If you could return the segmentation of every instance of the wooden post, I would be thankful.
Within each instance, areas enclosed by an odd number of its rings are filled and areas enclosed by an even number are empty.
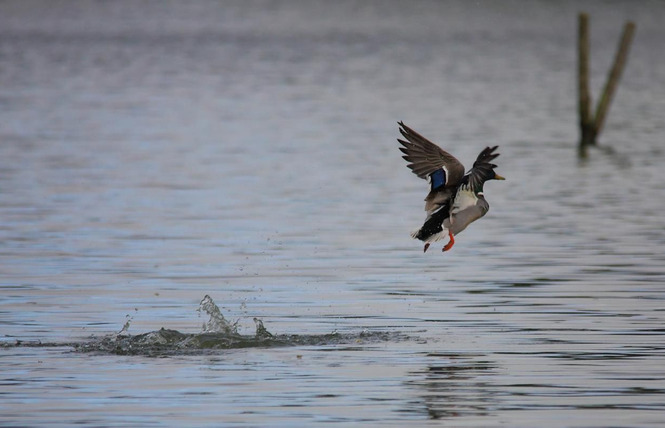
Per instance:
[[[579,25],[578,30],[578,83],[580,128],[581,132],[580,147],[585,147],[591,143],[593,125],[591,117],[591,98],[589,88],[589,45],[588,22],[588,15],[580,12],[578,21]]]
[[[591,97],[589,89],[589,34],[588,27],[589,18],[587,13],[579,13],[578,40],[578,77],[580,128],[581,133],[579,147],[580,155],[586,155],[586,146],[595,145],[597,138],[603,127],[612,100],[627,60],[628,54],[635,30],[635,24],[629,21],[625,25],[615,58],[602,94],[599,100],[593,118],[591,114]]]
[[[595,138],[602,130],[607,113],[627,60],[628,54],[635,30],[635,24],[632,22],[626,22],[614,61],[613,65],[611,69],[602,95],[599,101],[595,112],[593,134],[594,138],[592,143],[595,144]]]

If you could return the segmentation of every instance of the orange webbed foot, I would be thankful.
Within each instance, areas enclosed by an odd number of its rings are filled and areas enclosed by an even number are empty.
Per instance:
[[[451,249],[455,243],[454,237],[453,233],[449,231],[449,242],[442,248],[442,252],[445,252]]]

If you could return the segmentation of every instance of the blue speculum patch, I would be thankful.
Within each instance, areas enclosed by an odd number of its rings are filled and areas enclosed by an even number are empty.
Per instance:
[[[430,174],[431,182],[431,189],[434,190],[445,185],[446,179],[446,175],[444,169],[440,169]]]

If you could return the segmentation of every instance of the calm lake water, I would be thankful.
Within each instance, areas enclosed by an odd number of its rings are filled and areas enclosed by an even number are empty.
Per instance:
[[[216,2],[16,0],[0,4],[0,426],[184,426],[307,427],[324,423],[347,426],[592,427],[665,425],[665,59],[665,3],[653,1],[535,2],[263,1]],[[427,254],[408,234],[421,225],[426,184],[407,170],[396,141],[400,119],[459,157],[468,167],[485,145],[500,145],[497,171],[508,180],[485,185],[491,212],[457,237],[455,248],[444,255],[434,245]],[[594,101],[599,95],[625,20],[637,22],[636,37],[598,149],[583,161],[577,158],[576,64],[575,37],[579,10],[591,13],[591,73]],[[165,330],[196,336],[209,319],[198,303],[208,294],[247,344],[220,349],[174,347],[155,353],[137,341],[132,350],[97,345]],[[254,340],[256,317],[281,343]]]

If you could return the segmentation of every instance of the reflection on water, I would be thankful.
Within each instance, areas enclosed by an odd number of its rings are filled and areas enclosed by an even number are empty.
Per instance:
[[[665,95],[665,6],[659,2],[425,1],[407,5],[399,1],[219,2],[0,1],[0,304],[1,424],[14,425],[195,425],[310,426],[326,422],[379,425],[532,426],[663,426],[664,384],[665,185],[662,178]],[[485,186],[491,212],[461,234],[452,252],[425,254],[408,233],[423,223],[422,198],[426,184],[409,173],[398,149],[397,120],[403,120],[469,164],[485,145],[501,146],[500,171],[508,180]],[[575,48],[576,16],[582,7],[591,14],[592,92],[598,95],[625,19],[637,22],[637,35],[600,144],[583,163],[576,158]],[[216,299],[220,317],[202,327],[191,311],[206,294]],[[82,344],[97,345],[96,352],[80,352]]]
[[[409,404],[411,408],[407,411],[420,413],[424,406],[430,419],[439,419],[460,418],[466,416],[486,416],[497,407],[499,396],[493,391],[489,377],[496,368],[480,355],[428,354],[427,358],[438,361],[421,370],[410,374],[407,385],[418,390],[419,400]]]

